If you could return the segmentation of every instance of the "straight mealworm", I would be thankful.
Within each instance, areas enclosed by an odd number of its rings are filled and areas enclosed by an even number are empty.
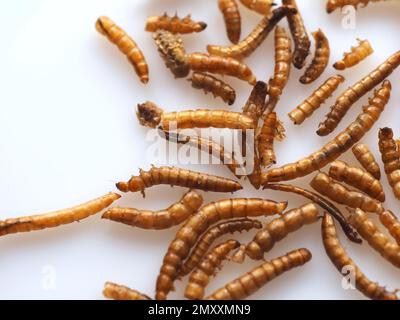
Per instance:
[[[165,30],[175,34],[177,33],[182,34],[197,33],[202,31],[207,28],[207,24],[201,21],[199,22],[194,21],[191,19],[191,15],[187,15],[187,16],[183,18],[179,18],[176,13],[174,17],[169,17],[166,13],[161,16],[152,16],[147,19],[145,30],[149,32],[155,32],[159,30]]]
[[[373,53],[373,49],[370,44],[368,40],[363,40],[357,39],[358,43],[358,47],[353,47],[351,48],[351,52],[346,52],[344,55],[343,59],[339,61],[334,64],[334,68],[338,70],[346,70],[344,69],[350,68],[358,64],[363,60],[365,59]]]
[[[378,180],[382,179],[381,178],[381,171],[379,166],[368,146],[369,145],[363,144],[356,144],[352,149],[353,154],[365,170],[369,172],[372,175]]]
[[[107,298],[115,300],[152,300],[150,297],[130,288],[109,282],[108,281],[105,285],[103,292],[103,295]]]
[[[379,215],[379,218],[382,224],[387,228],[389,232],[396,241],[399,246],[400,246],[400,222],[398,218],[390,211],[385,211]]]
[[[267,167],[272,166],[270,165],[276,164],[276,156],[274,150],[274,141],[276,137],[277,133],[277,120],[278,122],[277,116],[275,112],[271,112],[264,118],[264,122],[259,134],[257,137],[258,151],[259,157],[261,158],[261,162],[262,166]]]
[[[229,40],[236,45],[240,41],[241,31],[241,17],[239,9],[236,0],[218,0],[218,6],[220,11],[222,12]]]

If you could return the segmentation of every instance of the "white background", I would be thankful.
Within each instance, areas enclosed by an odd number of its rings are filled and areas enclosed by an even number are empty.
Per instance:
[[[184,36],[188,51],[204,51],[207,43],[228,44],[222,18],[215,1],[140,0],[67,0],[30,0],[4,1],[0,2],[2,49],[0,53],[0,169],[1,219],[45,212],[78,204],[113,190],[115,182],[127,179],[141,167],[147,169],[155,159],[146,160],[145,153],[149,143],[143,140],[147,129],[138,125],[134,112],[137,103],[152,99],[170,111],[201,107],[214,108],[227,108],[222,102],[191,89],[186,80],[174,81],[157,53],[150,33],[143,32],[146,16],[167,12],[173,14],[176,10],[182,15],[192,12],[195,19],[207,21],[209,27],[202,34]],[[127,285],[151,295],[163,256],[177,229],[160,232],[143,231],[100,219],[99,214],[80,223],[40,232],[8,236],[0,239],[0,299],[102,299],[102,287],[107,280]],[[310,32],[321,27],[331,41],[332,63],[354,44],[356,37],[368,38],[375,49],[375,54],[360,65],[344,73],[348,86],[365,75],[399,48],[400,40],[398,33],[400,6],[396,1],[372,5],[358,12],[356,30],[346,30],[341,26],[342,14],[327,15],[324,10],[325,0],[313,1],[298,1]],[[251,298],[260,299],[363,299],[357,291],[344,291],[341,286],[341,277],[326,256],[320,238],[320,226],[316,224],[300,231],[277,245],[266,257],[276,257],[296,248],[307,247],[313,252],[313,260],[306,266],[291,272],[272,282]],[[332,100],[301,127],[293,127],[286,114],[305,98],[329,76],[336,72],[330,66],[321,79],[309,86],[302,86],[297,80],[302,73],[295,70],[277,111],[287,127],[288,139],[277,145],[279,163],[284,164],[307,155],[333,137],[321,138],[314,134],[318,123],[326,112]],[[150,84],[142,86],[130,65],[117,49],[95,31],[94,24],[99,15],[108,15],[129,32],[142,48],[150,65]],[[398,271],[365,244],[361,246],[351,244],[341,235],[345,246],[369,277],[393,289],[400,286]],[[145,200],[138,193],[126,196],[117,204],[156,210],[164,208],[181,197],[184,189],[162,186],[149,189]],[[398,70],[391,78],[394,88],[392,99],[378,124],[365,139],[377,157],[377,130],[389,124],[400,135],[399,120],[400,76]],[[253,68],[259,80],[267,80],[273,71],[273,35],[246,62]],[[209,287],[209,292],[258,264],[247,261],[243,266],[228,263]],[[234,196],[257,196],[289,201],[292,209],[306,201],[296,196],[253,190],[246,182],[244,190]],[[228,79],[238,92],[238,100],[231,110],[240,110],[252,89],[245,83]],[[262,17],[241,6],[244,37]],[[383,177],[388,200],[386,206],[399,213],[399,205]],[[229,176],[229,172],[224,167],[192,166],[193,169]],[[362,103],[357,103],[341,124],[341,130],[359,113]],[[55,289],[45,287],[48,272],[55,275]],[[203,194],[208,202],[227,196],[219,194]],[[178,291],[170,298],[182,298],[182,287],[178,285]],[[306,187],[310,177],[295,183]],[[354,158],[349,154],[343,157],[354,164]],[[249,240],[250,234],[239,238]]]

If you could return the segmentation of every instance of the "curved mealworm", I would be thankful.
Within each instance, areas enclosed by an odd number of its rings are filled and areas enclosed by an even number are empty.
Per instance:
[[[241,34],[241,17],[239,9],[236,0],[218,0],[219,10],[222,12],[225,24],[228,37],[231,42],[235,44],[239,42]]]
[[[310,65],[306,70],[304,74],[300,79],[301,84],[307,84],[311,83],[320,77],[325,70],[328,65],[330,56],[330,49],[329,42],[327,38],[320,28],[318,31],[312,33],[315,43],[316,49],[314,57]]]
[[[400,244],[400,222],[396,216],[390,211],[385,211],[379,215],[380,220],[383,225],[387,228],[389,232],[396,241],[399,246]]]
[[[381,171],[379,165],[375,159],[374,155],[373,155],[368,146],[369,145],[363,144],[356,144],[352,149],[353,154],[365,170],[367,171],[378,180],[382,179],[381,178]]]
[[[374,95],[369,101],[369,105],[365,106],[362,112],[355,121],[351,123],[348,127],[331,141],[326,144],[323,148],[307,157],[296,162],[279,168],[275,168],[263,175],[263,182],[275,182],[291,180],[306,176],[315,171],[319,170],[338,158],[342,154],[348,150],[364,136],[372,127],[379,118],[390,98],[391,89],[391,85],[389,81],[385,81],[379,90],[375,90]]]
[[[216,275],[218,271],[221,267],[223,261],[227,259],[229,254],[232,250],[237,249],[240,245],[239,241],[233,240],[229,240],[222,244],[217,246],[213,249],[202,260],[189,277],[188,284],[185,291],[185,297],[191,300],[200,300],[204,298],[205,292],[205,287],[209,284],[210,278]]]
[[[240,300],[246,298],[266,284],[280,275],[297,267],[299,267],[305,264],[311,260],[312,256],[311,252],[306,249],[298,249],[300,250],[293,251],[279,258],[271,260],[270,262],[266,262],[251,271],[227,284],[226,286],[217,290],[213,294],[206,298],[206,300]]]
[[[363,7],[367,6],[370,2],[379,2],[384,0],[328,0],[326,8],[327,13],[331,13],[337,9],[341,9],[346,6],[351,5],[349,6],[353,6],[357,9],[358,5],[363,5]]]
[[[103,295],[107,298],[115,300],[152,300],[151,298],[135,290],[129,288],[125,286],[120,285],[109,282],[108,281],[105,285],[103,292]]]
[[[289,118],[293,121],[295,125],[299,125],[303,123],[307,118],[311,117],[314,112],[324,104],[327,99],[331,97],[333,93],[339,86],[339,85],[345,81],[344,77],[340,75],[336,75],[329,78],[303,102],[298,106],[291,112],[289,114]]]
[[[285,17],[293,14],[297,12],[295,8],[283,6],[276,9],[270,14],[264,17],[248,36],[239,43],[228,47],[224,47],[215,45],[208,45],[207,50],[209,53],[217,56],[234,58],[239,60],[247,57],[251,55],[262,43],[279,22],[281,20]]]
[[[124,208],[112,208],[103,214],[102,218],[107,219],[143,229],[158,230],[165,230],[182,223],[195,213],[196,213],[203,203],[203,197],[194,191],[188,191],[181,199],[180,201],[172,205],[167,209],[159,211],[152,211]]]
[[[396,141],[393,138],[393,130],[387,127],[379,130],[379,148],[382,155],[382,160],[384,164],[385,172],[387,176],[388,181],[392,188],[396,198],[400,199],[400,150],[398,149]]]
[[[332,262],[340,273],[342,273],[345,267],[347,268],[351,267],[355,277],[355,284],[357,289],[366,296],[375,300],[397,300],[398,298],[395,292],[388,292],[385,287],[381,287],[378,283],[374,283],[365,276],[359,268],[348,255],[338,238],[336,228],[333,220],[331,216],[326,213],[323,219],[321,231],[322,233],[323,243],[327,254]]]
[[[91,216],[101,211],[111,205],[114,201],[118,200],[121,196],[115,193],[110,193],[101,197],[80,205],[67,209],[56,211],[41,215],[37,215],[15,218],[8,219],[0,222],[0,236],[2,236],[15,233],[26,232],[41,230],[49,228],[53,228],[82,220]]]
[[[245,7],[258,13],[263,15],[267,15],[271,10],[272,6],[273,6],[277,5],[272,1],[274,0],[240,0],[240,1]]]
[[[201,234],[205,232],[210,226],[222,220],[244,217],[269,216],[282,213],[287,206],[287,202],[278,203],[270,200],[254,199],[226,199],[206,205],[196,214],[187,220],[177,233],[176,238],[172,241],[164,258],[157,281],[156,288],[156,300],[165,300],[168,294],[173,288],[173,281],[177,278],[179,269],[183,260],[187,258],[192,248],[197,241]]]
[[[372,54],[374,51],[370,44],[368,40],[363,40],[357,39],[358,43],[358,47],[351,47],[351,52],[348,52],[344,53],[344,55],[343,59],[339,61],[334,64],[334,68],[338,70],[344,70],[348,68],[350,68],[358,64]]]
[[[338,125],[353,104],[379,84],[393,72],[400,64],[400,51],[398,51],[368,75],[351,87],[349,88],[336,100],[335,105],[332,106],[330,112],[326,115],[326,119],[320,124],[317,134],[321,136],[325,136],[331,133]]]
[[[154,32],[160,30],[166,30],[170,32],[175,34],[177,33],[182,34],[197,33],[202,31],[207,28],[207,24],[201,21],[199,22],[193,21],[190,14],[183,18],[184,19],[179,18],[176,13],[174,17],[169,17],[166,13],[161,16],[152,16],[147,19],[145,30],[149,32]]]
[[[136,43],[125,31],[115,24],[112,20],[107,17],[102,16],[97,20],[96,25],[96,30],[100,33],[105,36],[120,49],[120,50],[128,59],[133,66],[142,83],[147,84],[149,80],[149,68],[145,58],[142,52]]]
[[[258,152],[261,159],[261,163],[264,167],[268,167],[272,165],[272,164],[276,164],[276,156],[274,150],[274,141],[277,134],[277,128],[276,130],[277,122],[277,116],[275,112],[271,112],[265,117],[263,125],[257,138],[258,142]]]

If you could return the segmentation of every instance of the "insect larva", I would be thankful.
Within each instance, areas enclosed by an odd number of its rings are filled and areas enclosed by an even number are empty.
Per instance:
[[[175,34],[177,33],[182,34],[197,33],[202,31],[207,28],[207,24],[204,22],[196,22],[191,19],[191,15],[187,15],[185,18],[181,19],[176,15],[170,18],[166,13],[162,16],[152,16],[147,19],[145,30],[149,32],[154,32],[160,30],[166,30],[170,32]]]
[[[251,271],[227,284],[227,285],[219,289],[205,299],[208,300],[240,300],[245,299],[255,292],[263,286],[280,275],[297,267],[299,267],[305,264],[311,260],[312,256],[311,252],[306,249],[298,249],[300,250],[293,251],[283,256],[264,263]]]
[[[327,80],[304,101],[291,112],[289,114],[290,119],[294,122],[295,125],[299,125],[303,123],[306,119],[312,116],[312,114],[324,104],[327,99],[331,97],[333,93],[339,86],[339,85],[345,81],[344,77],[340,75],[336,75],[331,77]]]
[[[228,179],[203,173],[172,167],[163,167],[157,168],[153,166],[147,172],[141,169],[139,176],[134,176],[127,182],[120,182],[115,185],[122,192],[140,192],[144,195],[144,190],[156,185],[165,185],[185,187],[185,188],[215,192],[234,192],[242,189],[242,186],[238,182]]]
[[[362,169],[348,165],[348,164],[342,161],[337,160],[331,164],[329,172],[329,176],[338,181],[345,182],[346,184],[358,189],[371,197],[376,199],[381,202],[385,202],[385,194],[381,183],[370,174]]]
[[[313,189],[318,192],[327,197],[331,200],[351,208],[360,208],[363,210],[368,212],[379,213],[383,212],[382,204],[378,201],[360,192],[350,190],[342,184],[337,182],[332,179],[326,174],[321,172],[314,177],[310,184]]]
[[[147,84],[149,80],[149,70],[148,65],[144,56],[142,52],[136,43],[125,31],[115,24],[112,20],[107,17],[102,16],[98,19],[96,23],[96,28],[98,32],[105,36],[121,50],[127,57],[130,62],[134,67],[136,72],[140,79],[141,83]]]
[[[151,298],[135,290],[129,288],[125,286],[120,285],[109,282],[108,281],[105,285],[103,292],[103,295],[107,298],[115,300],[152,300]]]
[[[293,56],[293,63],[296,68],[301,69],[304,67],[306,59],[310,52],[311,42],[309,38],[308,33],[305,27],[304,22],[295,0],[282,0],[282,4],[291,6],[297,9],[297,14],[292,14],[287,17],[289,25],[294,42],[295,46],[295,50]]]
[[[326,8],[327,13],[331,13],[337,9],[341,9],[346,6],[351,5],[349,6],[353,6],[357,9],[358,6],[361,5],[364,7],[368,5],[369,2],[379,2],[384,0],[328,0]]]
[[[385,81],[380,89],[374,91],[374,97],[369,100],[369,105],[365,106],[361,114],[342,132],[331,141],[326,144],[323,148],[307,157],[294,163],[289,164],[279,168],[275,168],[263,175],[263,181],[268,182],[275,182],[291,180],[305,176],[324,167],[348,150],[364,136],[371,128],[379,118],[390,98],[391,89],[391,85],[389,81]]]
[[[193,71],[202,72],[207,72],[215,74],[226,75],[234,77],[247,82],[252,85],[256,84],[256,79],[251,70],[247,65],[235,59],[228,57],[223,57],[201,53],[193,53],[188,55],[188,61],[190,66]]]
[[[245,7],[258,13],[263,15],[267,15],[271,10],[272,6],[276,5],[275,4],[272,0],[240,0],[240,1]]]
[[[241,34],[241,17],[239,9],[236,0],[218,0],[219,10],[222,12],[225,24],[228,37],[231,42],[235,44],[239,42]]]
[[[182,197],[180,201],[172,205],[167,209],[159,211],[151,211],[117,207],[109,209],[102,217],[103,219],[107,219],[143,229],[158,230],[165,230],[182,223],[195,213],[196,213],[203,203],[203,197],[194,191],[189,191]]]
[[[178,275],[179,268],[184,260],[188,257],[192,247],[194,246],[200,236],[212,225],[222,220],[226,220],[234,218],[246,217],[269,216],[282,213],[287,206],[287,202],[278,203],[273,201],[258,199],[226,199],[206,205],[196,214],[187,220],[177,233],[176,238],[172,241],[164,258],[157,281],[156,288],[156,300],[165,300],[168,294],[173,288],[173,283]]]
[[[223,99],[222,100],[230,105],[234,104],[236,97],[236,92],[231,86],[224,82],[212,76],[205,73],[201,73],[195,72],[190,80],[193,88],[202,90],[206,93],[211,92],[215,97],[219,97]]]
[[[80,205],[67,209],[56,211],[41,215],[28,216],[24,217],[8,219],[4,221],[0,221],[0,236],[16,233],[34,231],[57,227],[61,225],[69,224],[74,222],[78,222],[99,212],[111,205],[114,201],[118,200],[121,196],[115,193],[110,193],[101,197]]]
[[[358,43],[358,47],[351,47],[351,52],[348,52],[344,53],[344,55],[343,59],[339,61],[334,64],[334,68],[338,70],[344,70],[348,68],[352,67],[358,64],[369,56],[374,52],[368,40],[363,40],[357,39]]]
[[[338,238],[336,228],[333,219],[329,214],[325,214],[322,224],[322,233],[323,243],[327,254],[332,262],[341,274],[346,266],[347,270],[350,266],[355,276],[355,284],[357,289],[366,296],[371,299],[378,300],[399,300],[395,292],[390,292],[386,290],[386,287],[382,287],[368,279],[348,255]]]
[[[211,228],[203,234],[190,254],[190,255],[180,269],[178,278],[184,277],[192,271],[196,267],[212,245],[215,240],[227,234],[232,234],[238,232],[249,231],[253,229],[262,229],[262,223],[256,220],[246,219],[235,219],[237,220],[232,220],[221,223]]]
[[[356,144],[352,149],[353,154],[363,167],[366,170],[378,180],[382,179],[381,178],[381,171],[379,166],[368,146],[369,145],[363,144]]]
[[[331,133],[338,125],[353,104],[379,84],[393,72],[400,64],[400,51],[398,51],[376,69],[368,75],[351,87],[350,87],[336,100],[335,105],[332,106],[330,112],[326,115],[326,119],[319,126],[317,134],[321,136],[325,136]]]
[[[224,110],[205,110],[207,109],[190,110],[178,112],[165,113],[163,109],[159,108],[156,104],[147,101],[147,102],[138,105],[137,117],[141,125],[153,128],[159,127],[165,131],[169,131],[171,124],[177,127],[173,128],[180,129],[203,128],[208,128],[212,127],[217,128],[223,128],[243,130],[255,129],[255,123],[254,119],[239,112],[235,112]]]
[[[396,216],[390,211],[385,211],[379,215],[380,220],[382,224],[386,227],[392,236],[396,241],[399,246],[400,244],[400,222]]]
[[[277,120],[277,116],[275,112],[271,112],[265,117],[263,125],[257,138],[258,140],[258,152],[261,159],[261,163],[264,167],[268,167],[272,165],[272,164],[276,164],[276,156],[274,150],[274,141],[277,134],[276,132]]]
[[[297,12],[297,10],[291,7],[283,6],[276,9],[270,14],[264,17],[248,36],[239,43],[228,47],[224,47],[215,45],[207,45],[207,51],[211,54],[218,56],[235,58],[240,60],[249,56],[259,47],[269,34],[275,27],[279,21],[283,19],[286,16],[293,14]]]
[[[315,38],[315,43],[316,49],[314,57],[310,65],[306,70],[304,74],[300,79],[301,84],[308,84],[314,81],[320,77],[328,65],[330,56],[330,51],[329,42],[327,38],[320,28],[318,31],[312,33],[314,40]]]
[[[185,297],[190,300],[200,300],[204,298],[205,292],[205,287],[209,284],[210,278],[215,276],[222,265],[223,261],[227,259],[229,254],[232,250],[237,249],[240,245],[239,241],[233,240],[229,240],[222,244],[217,246],[213,249],[202,260],[189,277],[188,284],[185,291]]]
[[[396,142],[393,138],[393,130],[387,127],[379,130],[379,148],[382,155],[382,161],[383,161],[388,181],[392,188],[396,198],[400,199],[400,152],[397,146]]]
[[[259,120],[265,111],[265,103],[268,92],[268,85],[264,82],[258,80],[253,88],[249,97],[243,109],[243,114],[244,114],[253,118],[257,124]]]

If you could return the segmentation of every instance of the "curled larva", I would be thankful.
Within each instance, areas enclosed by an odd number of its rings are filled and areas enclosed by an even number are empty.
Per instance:
[[[339,61],[334,64],[334,68],[338,70],[344,70],[348,68],[350,68],[358,64],[369,56],[374,52],[368,40],[363,40],[357,39],[358,43],[359,43],[357,47],[353,47],[351,48],[351,52],[346,52],[344,55],[343,59]]]
[[[385,211],[379,215],[379,218],[382,224],[387,228],[389,232],[396,241],[399,246],[400,244],[400,222],[398,218],[390,211]]]
[[[333,132],[353,104],[379,84],[393,72],[400,64],[400,51],[398,51],[364,78],[349,88],[339,97],[331,108],[330,112],[326,115],[326,119],[320,124],[317,134],[321,136],[325,136]]]
[[[280,275],[297,267],[299,267],[305,264],[311,260],[312,256],[311,252],[306,249],[300,249],[291,252],[279,258],[266,262],[240,277],[232,281],[222,288],[219,289],[205,299],[208,300],[240,300],[245,299],[255,292],[263,286]]]
[[[140,210],[131,208],[121,208],[117,207],[109,209],[102,217],[103,219],[107,219],[118,222],[135,227],[152,230],[162,230],[167,229],[182,223],[195,213],[196,213],[203,203],[203,199],[201,195],[194,191],[189,191],[182,197],[180,201],[172,205],[167,209],[159,211]]]
[[[260,14],[265,15],[269,13],[270,13],[271,9],[275,4],[273,0],[240,0],[240,1],[243,5],[249,9],[254,11]]]
[[[129,288],[125,286],[120,285],[109,282],[108,281],[105,285],[103,292],[103,295],[107,298],[115,300],[152,300],[151,298],[135,290]]]
[[[215,247],[202,259],[198,265],[191,274],[188,281],[188,284],[185,291],[185,297],[190,300],[200,300],[204,298],[205,292],[205,287],[209,284],[210,278],[215,276],[222,265],[223,261],[227,259],[232,250],[237,249],[240,245],[239,241],[233,240],[229,240],[224,243]]]
[[[355,284],[357,289],[366,296],[371,299],[378,300],[398,300],[396,293],[387,291],[385,287],[383,287],[378,284],[373,282],[366,277],[359,268],[348,255],[338,238],[337,232],[334,221],[330,215],[326,214],[323,219],[321,231],[322,233],[323,243],[327,254],[332,262],[340,273],[341,273],[351,267],[354,275],[355,275]]]
[[[179,269],[182,263],[189,255],[191,250],[201,235],[212,225],[222,220],[226,220],[234,218],[264,216],[269,216],[282,213],[287,206],[286,202],[279,203],[268,200],[245,198],[247,199],[230,199],[222,200],[206,205],[196,214],[190,218],[179,230],[175,238],[170,245],[164,258],[156,284],[156,300],[165,300],[169,292],[174,289],[173,284],[178,275]]]
[[[271,112],[266,116],[264,118],[264,122],[259,134],[257,138],[258,151],[262,166],[267,167],[272,166],[270,165],[276,164],[276,156],[274,150],[274,141],[276,137],[277,133],[277,116],[275,112]]]
[[[371,2],[379,2],[384,0],[328,0],[327,2],[326,9],[327,13],[331,13],[337,9],[341,9],[345,7],[346,6],[354,6],[356,9],[360,4],[364,7],[368,5],[370,1]]]
[[[218,0],[219,10],[222,12],[225,23],[227,34],[229,39],[232,43],[236,44],[240,41],[241,31],[241,17],[239,9],[236,0]]]
[[[330,56],[330,51],[329,42],[327,38],[320,28],[318,31],[312,33],[314,40],[315,38],[315,43],[316,49],[314,57],[310,65],[306,70],[304,74],[300,79],[301,84],[307,84],[311,83],[320,77],[328,65]]]
[[[365,170],[367,171],[378,180],[382,179],[381,178],[381,171],[379,165],[376,160],[369,148],[368,145],[364,144],[356,144],[352,149],[353,154]]]
[[[165,30],[175,34],[177,33],[182,34],[197,33],[202,31],[207,28],[207,24],[201,21],[199,22],[194,21],[191,19],[191,15],[188,15],[182,19],[176,15],[170,18],[166,13],[161,16],[152,16],[147,19],[145,30],[149,32],[154,32],[160,30]]]
[[[145,58],[142,52],[136,43],[125,31],[115,24],[112,20],[107,17],[102,16],[97,20],[96,24],[96,28],[98,32],[105,36],[120,49],[120,51],[124,53],[130,62],[134,67],[136,72],[139,77],[141,82],[145,84],[149,82],[149,68]]]
[[[331,97],[333,93],[339,86],[339,85],[345,81],[344,77],[340,75],[336,75],[329,78],[303,102],[292,111],[289,114],[289,118],[293,121],[295,125],[299,125],[303,123],[306,119],[312,116],[312,114],[324,104],[327,99]]]
[[[67,209],[56,211],[41,215],[28,216],[24,217],[8,219],[4,221],[0,221],[0,236],[16,233],[34,231],[57,227],[61,225],[69,224],[74,222],[78,222],[101,211],[111,205],[114,201],[118,200],[121,196],[115,193],[110,193],[101,197],[80,205]]]

